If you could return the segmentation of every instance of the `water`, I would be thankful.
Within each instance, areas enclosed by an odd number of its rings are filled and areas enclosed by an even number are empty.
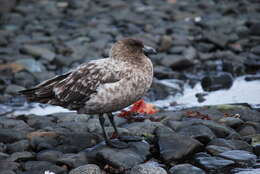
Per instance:
[[[177,107],[190,107],[194,106],[215,105],[219,104],[240,103],[247,103],[253,105],[259,105],[260,103],[260,80],[252,81],[245,81],[243,76],[235,80],[231,88],[229,89],[225,89],[211,92],[207,94],[204,98],[206,99],[205,101],[200,103],[195,95],[198,93],[205,93],[202,88],[199,82],[192,88],[187,84],[185,85],[183,95],[179,94],[176,96],[170,96],[166,99],[153,102],[155,105],[172,110],[175,110],[179,108]],[[172,101],[173,102],[177,103],[173,106],[171,106]]]

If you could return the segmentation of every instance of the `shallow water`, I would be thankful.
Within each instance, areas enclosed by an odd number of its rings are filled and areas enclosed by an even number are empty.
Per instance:
[[[155,105],[173,110],[178,109],[178,107],[190,107],[194,106],[215,105],[219,104],[240,103],[247,103],[252,105],[256,105],[260,104],[260,80],[252,81],[245,81],[243,76],[235,80],[231,88],[230,89],[226,89],[210,92],[203,98],[207,99],[204,102],[200,103],[195,95],[198,93],[205,93],[202,88],[199,82],[192,88],[187,84],[185,85],[183,95],[179,94],[176,96],[169,96],[167,99],[153,102]],[[174,106],[169,106],[174,102],[175,102]]]

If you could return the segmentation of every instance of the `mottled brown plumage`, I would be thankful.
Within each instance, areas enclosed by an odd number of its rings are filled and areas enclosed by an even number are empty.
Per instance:
[[[111,49],[109,58],[95,60],[81,65],[77,68],[63,75],[55,77],[40,84],[34,88],[22,91],[20,92],[25,95],[29,101],[52,104],[64,107],[69,109],[76,110],[80,113],[91,114],[98,114],[111,113],[115,111],[120,110],[130,105],[140,99],[151,86],[153,75],[153,67],[151,61],[144,53],[144,49],[146,48],[141,41],[131,38],[127,38],[119,41],[114,44]],[[150,47],[150,51],[153,51]]]

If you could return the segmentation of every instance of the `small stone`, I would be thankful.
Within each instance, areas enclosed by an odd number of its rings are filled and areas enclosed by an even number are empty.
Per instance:
[[[0,174],[16,174],[14,171],[10,170],[2,170],[1,169]]]
[[[220,47],[224,48],[227,45],[228,41],[227,36],[224,35],[224,34],[217,32],[211,32],[205,31],[204,33],[204,37],[209,41],[215,44]]]
[[[235,164],[235,162],[231,160],[227,160],[223,158],[219,157],[195,157],[195,162],[202,167],[207,170],[219,170],[223,169],[227,167],[229,167]]]
[[[220,153],[230,150],[232,150],[230,148],[221,146],[212,145],[208,145],[207,147],[206,145],[206,150],[210,153],[215,156],[219,154]]]
[[[20,164],[16,162],[9,161],[5,160],[7,161],[3,160],[0,160],[0,171],[7,170],[18,170],[18,169],[20,166]]]
[[[64,164],[70,167],[71,168],[75,168],[88,163],[88,161],[84,153],[73,154],[71,153],[69,154],[64,154],[59,158],[58,158],[56,163],[59,164],[63,165]]]
[[[241,119],[232,117],[224,117],[219,120],[217,121],[220,123],[233,128],[237,128],[239,126],[244,123]]]
[[[160,167],[154,166],[147,164],[141,164],[139,165],[138,165],[134,167],[131,169],[130,174],[167,174],[167,173],[164,169]]]
[[[28,173],[37,174],[44,174],[45,171],[51,171],[56,174],[62,174],[66,172],[66,169],[62,167],[60,167],[56,165],[46,161],[29,161],[24,164],[24,168]]]
[[[25,59],[20,59],[15,62],[15,63],[20,64],[24,66],[26,70],[32,73],[39,72],[45,72],[46,70],[46,69],[42,63],[31,58],[23,58]]]
[[[129,142],[129,148],[121,149],[117,149],[109,147],[104,144],[100,144],[94,147],[95,148],[86,149],[85,152],[88,159],[92,162],[92,161],[96,163],[101,161],[115,168],[128,169],[129,169],[145,161],[147,156],[150,154],[149,149],[150,148],[148,143],[144,141],[140,141],[142,142]]]
[[[216,137],[212,131],[206,126],[202,125],[194,125],[186,127],[185,127],[179,130],[178,133],[181,135],[185,136],[189,136],[193,138],[198,140],[199,141],[204,144],[206,144],[213,139],[216,138]]]
[[[29,45],[25,45],[22,49],[23,52],[24,50],[24,52],[29,54],[35,57],[40,57],[45,59],[49,61],[50,61],[54,60],[55,56],[55,53],[46,48],[42,47]]]
[[[36,159],[39,161],[47,161],[51,162],[56,163],[59,158],[63,155],[63,153],[55,150],[45,150],[43,151],[42,151],[38,153],[37,152]]]
[[[255,135],[257,132],[254,126],[252,125],[246,124],[242,126],[241,126],[238,131],[238,133],[242,136],[246,136]]]
[[[167,35],[165,35],[161,37],[160,48],[159,46],[159,51],[167,51],[170,47],[171,49],[172,44],[173,40],[172,42],[172,37]]]
[[[169,174],[206,174],[203,170],[190,164],[179,164],[177,165],[176,165],[171,168],[170,167]]]
[[[20,152],[25,151],[29,149],[30,144],[28,140],[23,140],[10,144],[8,144],[7,149],[7,150],[9,153]]]
[[[5,153],[1,152],[0,153],[0,160],[4,160],[9,157],[9,155]]]
[[[25,133],[24,133],[20,131],[14,130],[15,129],[0,128],[0,138],[3,143],[12,143],[18,141],[22,139],[25,139]]]
[[[222,153],[221,152],[218,156],[231,160],[236,161],[234,162],[245,164],[251,166],[255,164],[256,163],[256,159],[257,159],[256,155],[252,154],[251,152],[240,150],[229,150],[231,151],[226,151]]]
[[[80,166],[70,171],[69,174],[100,174],[102,173],[100,168],[98,168],[100,167],[94,164],[88,164],[86,165]]]
[[[18,161],[27,161],[32,159],[36,156],[34,154],[30,152],[25,151],[23,152],[16,152],[12,154],[11,155],[8,159],[8,161],[15,161],[13,162]]]

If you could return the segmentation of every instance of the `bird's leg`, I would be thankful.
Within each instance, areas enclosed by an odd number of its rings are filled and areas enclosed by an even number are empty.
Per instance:
[[[113,127],[116,134],[120,140],[128,142],[131,141],[141,141],[142,139],[142,137],[136,136],[120,136],[114,121],[114,117],[112,113],[109,113],[107,114],[110,121]]]
[[[107,145],[114,148],[123,149],[128,147],[128,144],[123,142],[117,141],[119,140],[114,140],[112,141],[108,139],[105,129],[104,125],[105,121],[105,117],[104,119],[103,114],[100,114],[99,116],[99,120],[102,130],[105,141]]]

